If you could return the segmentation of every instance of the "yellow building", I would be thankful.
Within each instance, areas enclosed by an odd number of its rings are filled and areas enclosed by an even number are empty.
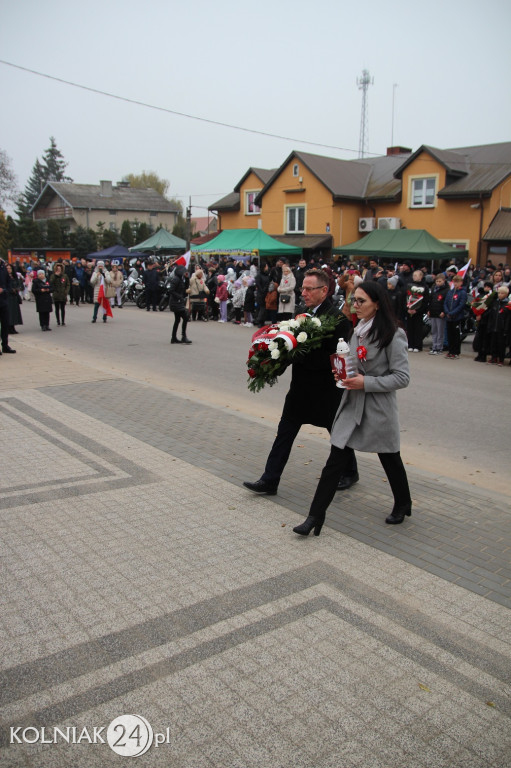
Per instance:
[[[511,262],[511,230],[506,210],[511,207],[511,143],[443,150],[424,145],[415,152],[401,147],[389,148],[386,156],[347,161],[300,152],[292,152],[278,169],[272,171],[250,168],[232,193],[209,207],[219,215],[219,229],[259,227],[277,239],[303,248],[305,256],[316,252],[328,258],[332,248],[354,242],[372,229],[425,229],[440,240],[457,248],[468,251],[473,263],[485,262],[488,257],[497,262]]]

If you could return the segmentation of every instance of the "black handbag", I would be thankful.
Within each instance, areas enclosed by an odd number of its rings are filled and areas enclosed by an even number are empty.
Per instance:
[[[291,295],[281,294],[280,299],[281,303],[285,304],[290,303],[291,299]]]

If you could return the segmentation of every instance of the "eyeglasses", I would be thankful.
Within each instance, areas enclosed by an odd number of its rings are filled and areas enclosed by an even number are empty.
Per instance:
[[[319,289],[324,287],[326,286],[316,286],[312,287],[302,287],[301,290],[302,293],[311,291]]]
[[[358,305],[362,305],[367,302],[367,299],[359,298],[354,298],[352,302],[353,304]]]

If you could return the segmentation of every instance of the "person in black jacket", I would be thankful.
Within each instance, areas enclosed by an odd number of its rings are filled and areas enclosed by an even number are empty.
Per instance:
[[[409,285],[407,291],[407,325],[408,347],[408,351],[419,352],[423,350],[423,315],[427,312],[429,303],[429,290],[425,281],[424,274],[420,269],[413,272],[413,280]]]
[[[159,270],[157,268],[153,260],[151,259],[147,262],[147,266],[142,275],[142,281],[144,284],[146,292],[146,310],[150,311],[151,305],[154,312],[157,311],[158,299],[159,301],[158,293],[160,278]]]
[[[334,335],[324,343],[322,348],[310,352],[292,364],[292,375],[290,388],[287,394],[276,437],[267,459],[265,469],[260,479],[254,482],[243,482],[244,487],[258,494],[275,495],[295,439],[303,424],[310,424],[330,430],[342,396],[342,390],[337,387],[332,371],[330,355],[335,353],[338,337],[348,338],[352,329],[350,320],[335,310],[332,299],[327,296],[329,289],[329,278],[323,269],[312,269],[305,275],[302,287],[302,291],[308,312],[317,316],[336,313],[339,321]],[[338,489],[344,491],[359,480],[355,458],[349,473],[340,479]]]
[[[186,336],[186,331],[188,320],[188,312],[186,308],[186,299],[187,281],[185,280],[186,270],[185,266],[178,265],[175,270],[169,286],[169,303],[170,309],[174,314],[174,322],[170,344],[181,343],[188,345],[192,343]],[[177,332],[182,319],[182,326],[181,330],[182,334],[181,340],[177,338]]]
[[[8,297],[11,284],[11,279],[8,273],[5,262],[0,257],[0,315],[1,337],[2,353],[15,353],[16,351],[9,346],[8,338],[9,332],[9,310]]]
[[[257,306],[257,311],[255,319],[255,324],[260,327],[263,327],[265,323],[266,307],[266,299],[271,281],[269,264],[266,262],[256,276],[255,281],[256,296],[255,299]]]

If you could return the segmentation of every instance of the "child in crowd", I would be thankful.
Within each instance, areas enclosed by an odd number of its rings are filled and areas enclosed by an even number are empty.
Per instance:
[[[467,299],[467,293],[463,286],[463,277],[455,275],[452,281],[452,287],[447,294],[444,303],[444,312],[446,317],[447,331],[448,353],[444,356],[448,359],[458,359],[461,351],[461,338],[460,325],[464,315]]]
[[[242,279],[242,282],[246,287],[243,310],[244,310],[244,326],[249,327],[253,327],[253,316],[255,312],[255,282],[252,276],[247,276]]]
[[[429,355],[439,355],[443,350],[445,331],[445,320],[444,303],[448,290],[444,273],[439,273],[436,278],[430,296],[430,304],[428,314],[431,322],[432,344],[432,348]]]

